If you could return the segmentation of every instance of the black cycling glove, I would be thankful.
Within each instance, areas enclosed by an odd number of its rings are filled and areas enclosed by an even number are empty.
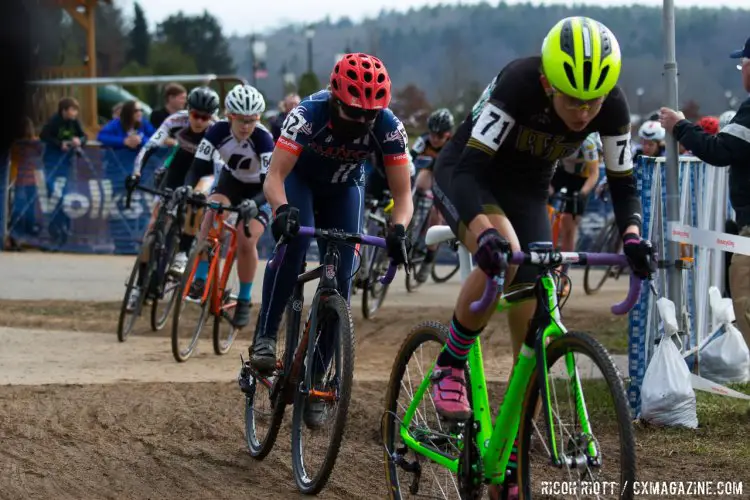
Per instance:
[[[633,272],[641,279],[648,279],[655,272],[654,251],[650,241],[643,239],[638,235],[634,233],[627,233],[623,236],[624,252],[627,257]]]
[[[278,242],[282,236],[289,237],[295,236],[299,230],[299,211],[298,209],[287,204],[282,204],[276,211],[271,227],[274,240]]]
[[[491,228],[484,231],[479,237],[477,241],[478,248],[475,257],[478,267],[490,277],[494,278],[504,272],[507,267],[507,255],[510,251],[510,244],[495,228]]]
[[[404,226],[400,224],[392,226],[389,225],[386,235],[386,245],[387,253],[390,259],[397,264],[406,264],[406,257],[402,248],[402,244],[404,244],[408,254],[410,241],[406,236],[406,230]]]

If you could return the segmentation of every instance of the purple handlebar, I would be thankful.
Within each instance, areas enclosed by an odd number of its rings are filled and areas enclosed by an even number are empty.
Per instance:
[[[287,245],[283,244],[278,246],[277,250],[273,257],[269,260],[268,265],[271,269],[276,270],[283,261]],[[369,245],[382,248],[386,248],[386,242],[384,238],[370,236],[368,235],[360,235],[363,243]],[[385,284],[390,284],[394,278],[397,271],[398,266],[391,261],[385,275],[379,278],[380,283]],[[310,237],[315,236],[316,230],[314,227],[300,226],[297,235]]]
[[[611,308],[612,313],[616,315],[622,315],[628,313],[634,306],[639,298],[641,290],[641,280],[631,272],[630,277],[628,294],[623,301],[613,305]],[[597,265],[618,266],[625,267],[629,266],[627,258],[624,254],[600,253],[574,253],[570,255],[586,256],[580,261],[584,261],[587,265]],[[492,305],[500,291],[500,284],[494,279],[488,277],[482,297],[477,301],[472,302],[469,309],[474,313],[482,312]],[[510,264],[519,265],[525,262],[527,254],[523,252],[514,252],[510,260]],[[564,262],[573,264],[577,262]]]

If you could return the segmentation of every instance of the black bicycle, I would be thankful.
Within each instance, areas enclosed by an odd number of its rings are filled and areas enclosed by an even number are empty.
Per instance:
[[[422,266],[434,264],[425,261],[428,249],[425,240],[426,233],[429,228],[430,217],[433,206],[433,199],[432,194],[426,194],[415,192],[413,198],[414,214],[409,226],[409,232],[411,239],[411,243],[408,253],[408,261],[412,265],[413,272],[405,274],[405,282],[407,291],[412,292],[416,290],[424,281],[420,279]]]
[[[357,286],[363,290],[362,307],[363,316],[367,319],[372,319],[383,303],[389,287],[389,283],[381,283],[379,278],[385,274],[390,262],[386,250],[376,246],[366,245],[361,250],[361,264],[357,278]],[[385,237],[389,216],[393,207],[393,200],[389,191],[385,191],[380,199],[370,198],[366,200],[365,223],[365,232],[368,236]]]
[[[175,303],[176,293],[181,278],[168,272],[177,253],[181,233],[185,217],[185,206],[190,190],[186,188],[160,190],[133,184],[127,188],[126,208],[130,208],[133,190],[138,190],[161,197],[162,201],[152,228],[146,235],[127,282],[118,322],[117,334],[119,342],[124,342],[132,331],[136,320],[140,315],[147,299],[151,301],[150,325],[154,332],[163,328]],[[140,271],[142,262],[146,263],[143,276]]]
[[[355,349],[353,322],[347,300],[340,295],[336,272],[341,258],[336,243],[350,245],[363,244],[385,248],[385,239],[377,237],[309,227],[300,227],[298,235],[327,241],[323,264],[308,272],[304,263],[293,293],[285,309],[284,319],[286,334],[277,344],[278,362],[272,373],[260,373],[247,361],[243,360],[238,382],[245,396],[245,423],[247,446],[252,457],[261,460],[270,452],[275,442],[287,405],[293,404],[292,429],[292,467],[298,489],[305,494],[316,494],[323,489],[333,469],[344,433],[353,380]],[[304,284],[314,280],[320,280],[309,309],[304,329],[300,328],[304,301],[303,294]],[[282,264],[288,239],[282,238],[277,245],[275,255],[268,265],[274,268]],[[396,274],[397,265],[392,262],[380,282],[389,284]],[[321,419],[313,422],[306,414],[307,405],[314,405]],[[316,446],[312,441],[321,435],[325,428],[329,429],[327,444]],[[306,440],[302,438],[306,428],[310,435]],[[316,450],[322,452],[322,458],[313,455]]]
[[[606,281],[610,278],[617,280],[623,272],[627,273],[628,269],[621,266],[598,266],[586,265],[584,272],[584,277],[583,282],[584,290],[587,295],[592,295],[598,293]],[[610,253],[620,253],[622,250],[622,239],[614,216],[611,216],[606,222],[599,232],[590,249],[591,252]],[[597,190],[599,198],[604,202],[609,196],[609,192],[608,183],[602,182]]]

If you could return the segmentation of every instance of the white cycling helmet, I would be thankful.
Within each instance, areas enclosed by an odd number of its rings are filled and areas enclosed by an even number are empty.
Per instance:
[[[666,135],[665,130],[658,121],[649,120],[644,122],[641,126],[639,130],[638,134],[640,138],[645,140],[660,141],[664,140]]]
[[[732,110],[729,110],[722,113],[719,118],[719,128],[720,130],[726,126],[728,124],[729,124],[736,114],[736,111]]]
[[[261,93],[256,89],[249,85],[238,84],[233,89],[229,91],[225,98],[225,107],[228,114],[234,114],[244,116],[261,115],[265,110],[265,102]]]

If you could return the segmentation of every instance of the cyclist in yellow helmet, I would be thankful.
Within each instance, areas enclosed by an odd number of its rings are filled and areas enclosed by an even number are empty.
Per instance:
[[[493,277],[505,271],[506,291],[533,283],[536,273],[531,266],[508,267],[506,255],[511,250],[528,249],[529,243],[551,241],[551,231],[547,211],[548,189],[556,162],[573,154],[590,134],[599,132],[617,221],[632,268],[637,275],[646,276],[653,268],[651,244],[641,238],[641,205],[634,178],[630,142],[630,114],[624,93],[616,86],[621,70],[620,47],[613,33],[603,24],[587,17],[570,17],[560,21],[550,30],[542,45],[541,55],[513,60],[490,82],[468,116],[439,155],[434,170],[434,191],[436,204],[453,231],[474,255],[478,267],[462,286],[450,326],[449,340],[438,358],[433,374],[432,397],[438,411],[445,419],[466,419],[471,413],[467,402],[464,368],[469,350],[487,323],[494,308],[483,314],[473,314],[468,307],[482,295],[488,275]],[[509,310],[509,317],[514,357],[533,355],[531,346],[522,345],[536,302],[532,300]],[[517,494],[513,454],[505,496]]]

